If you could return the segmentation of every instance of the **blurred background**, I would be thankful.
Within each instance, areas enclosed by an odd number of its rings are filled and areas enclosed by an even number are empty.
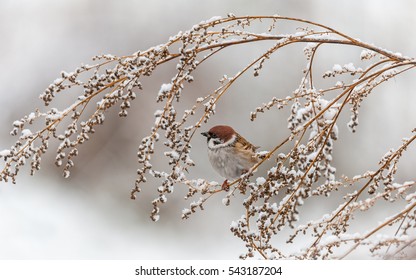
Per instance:
[[[91,140],[81,147],[70,179],[61,178],[61,170],[54,166],[53,146],[42,160],[42,169],[33,177],[28,176],[28,169],[22,170],[16,185],[0,183],[0,259],[235,259],[245,250],[244,244],[228,231],[231,221],[239,218],[244,211],[238,204],[239,198],[229,207],[222,206],[221,196],[215,197],[206,204],[205,211],[200,211],[184,222],[181,218],[181,211],[191,203],[183,200],[186,190],[178,186],[162,208],[160,222],[150,222],[151,201],[156,195],[156,185],[149,184],[142,187],[143,191],[136,201],[129,199],[137,168],[136,155],[139,140],[148,133],[153,120],[155,94],[174,74],[174,67],[165,67],[155,72],[154,77],[144,81],[144,96],[135,100],[127,118],[119,119],[116,110],[108,115],[104,126],[99,127]],[[416,2],[408,0],[331,1],[327,0],[300,1],[268,0],[255,1],[243,0],[227,0],[193,1],[189,0],[153,1],[129,0],[118,1],[102,0],[1,0],[0,6],[0,150],[8,148],[15,142],[9,134],[13,121],[43,106],[38,96],[64,70],[70,72],[82,63],[91,63],[91,57],[98,54],[128,55],[164,42],[170,37],[214,16],[225,16],[230,12],[239,15],[269,15],[276,14],[307,19],[324,24],[361,40],[411,57],[415,56],[416,40],[411,27],[416,25],[414,14]],[[415,126],[414,71],[402,75],[382,86],[364,102],[360,112],[360,125],[356,134],[351,134],[346,127],[348,115],[343,116],[345,125],[340,125],[340,138],[335,149],[337,175],[352,176],[367,169],[376,170],[378,160],[392,147],[397,147]],[[249,140],[267,150],[287,136],[287,111],[273,111],[259,116],[256,122],[249,121],[251,111],[274,96],[285,97],[298,87],[305,64],[302,45],[275,55],[267,64],[259,78],[245,77],[235,86],[217,108],[218,112],[203,129],[222,123],[230,124]],[[268,47],[263,44],[233,49],[206,64],[194,74],[195,80],[186,90],[189,105],[199,96],[208,94],[219,86],[218,81],[224,74],[233,75]],[[361,50],[342,47],[336,47],[318,55],[317,73],[323,73],[337,63],[343,65],[352,61],[357,62]],[[211,169],[205,151],[205,139],[194,137],[192,157],[197,164],[189,177],[221,181],[220,177]],[[415,149],[411,148],[400,165],[399,180],[415,180],[414,164]],[[384,217],[383,208],[371,213],[366,223],[377,225],[377,218]],[[316,205],[309,205],[310,218],[319,218]],[[358,253],[353,258],[368,258],[368,252]],[[341,201],[334,201],[327,209],[332,210]],[[54,105],[65,109],[68,102]]]

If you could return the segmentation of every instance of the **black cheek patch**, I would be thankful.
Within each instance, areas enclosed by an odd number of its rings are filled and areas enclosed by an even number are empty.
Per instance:
[[[218,139],[216,139],[212,142],[216,145],[222,144],[222,142]]]

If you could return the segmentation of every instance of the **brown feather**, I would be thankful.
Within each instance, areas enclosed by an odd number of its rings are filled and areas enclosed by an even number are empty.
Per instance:
[[[235,131],[232,127],[224,125],[219,125],[211,128],[208,132],[215,135],[221,139],[225,142],[229,141],[235,134],[236,140],[232,143],[229,144],[235,148],[235,149],[239,150],[239,154],[248,161],[254,164],[258,162],[258,158],[256,157],[255,152],[259,147],[253,145],[243,137]]]
[[[255,150],[259,148],[258,146],[254,146],[243,137],[237,133],[235,133],[236,135],[236,144],[240,144],[241,145],[240,147],[245,150],[249,150],[253,152],[255,152]]]
[[[234,129],[229,126],[223,125],[213,126],[209,131],[209,133],[211,133],[215,135],[221,139],[225,142],[231,139],[235,132]]]
[[[234,147],[238,150],[239,150],[241,156],[252,163],[253,165],[258,162],[258,159],[255,154],[255,150],[259,148],[253,145],[240,135],[236,132],[236,140],[234,143]]]

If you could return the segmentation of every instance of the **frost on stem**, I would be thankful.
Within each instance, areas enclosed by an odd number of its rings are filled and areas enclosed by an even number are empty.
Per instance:
[[[159,182],[155,189],[156,195],[152,202],[151,220],[157,221],[162,218],[160,208],[178,186],[189,189],[184,199],[191,201],[189,207],[182,210],[182,219],[189,219],[196,210],[204,210],[204,203],[214,195],[222,195],[222,207],[230,206],[237,194],[244,197],[240,218],[230,222],[230,231],[245,243],[246,251],[239,256],[244,259],[259,256],[267,259],[286,258],[309,259],[344,258],[360,246],[364,246],[372,255],[393,258],[404,258],[407,249],[415,246],[416,195],[414,181],[398,182],[396,176],[402,156],[416,138],[416,131],[402,141],[402,145],[388,151],[380,160],[378,169],[371,171],[366,170],[351,178],[339,176],[333,152],[341,136],[337,127],[347,125],[351,132],[356,132],[359,123],[358,116],[361,104],[379,85],[415,67],[415,60],[360,41],[324,25],[304,20],[279,16],[238,16],[230,14],[226,17],[213,17],[171,37],[166,43],[127,56],[101,55],[94,57],[91,65],[83,64],[72,72],[64,72],[39,95],[45,106],[44,110],[37,109],[12,124],[11,135],[18,138],[13,146],[0,151],[0,156],[4,161],[0,176],[0,180],[15,182],[17,174],[24,165],[29,163],[32,176],[40,168],[42,155],[48,151],[50,141],[58,142],[55,164],[62,169],[64,178],[69,177],[81,144],[91,139],[97,126],[104,124],[107,111],[118,106],[120,117],[127,117],[132,106],[142,106],[139,93],[143,90],[142,81],[167,62],[176,60],[176,71],[170,80],[162,84],[159,91],[154,93],[154,102],[160,105],[154,113],[154,123],[149,132],[138,144],[137,158],[138,164],[136,181],[130,196],[135,198],[150,176]],[[258,121],[258,115],[275,109],[290,108],[287,118],[287,136],[284,140],[275,139],[276,145],[267,152],[259,152],[260,162],[240,178],[230,183],[230,188],[225,192],[218,183],[202,178],[190,178],[195,163],[191,156],[192,140],[202,123],[209,122],[223,96],[244,75],[259,76],[273,58],[273,53],[296,44],[302,44],[305,65],[299,85],[291,92],[281,93],[255,108],[250,115],[251,121]],[[202,63],[226,49],[246,44],[255,45],[262,41],[272,42],[258,57],[250,61],[238,72],[219,76],[219,86],[205,96],[196,96],[193,106],[182,111],[178,109],[186,85],[194,81],[193,73]],[[339,44],[359,48],[361,62],[357,64],[334,61],[331,68],[321,73],[315,73],[314,64],[323,44],[336,48]],[[399,204],[398,210],[389,214],[381,221],[368,221],[368,227],[357,233],[351,233],[350,226],[353,219],[384,201]],[[326,214],[309,221],[304,222],[305,204],[325,203],[331,195],[341,203]],[[69,88],[78,90],[79,94],[66,108],[52,108],[55,97],[67,93]],[[299,252],[280,249],[278,241],[304,244],[306,238],[310,245]],[[158,171],[152,162],[155,157],[163,157],[170,167]],[[293,25],[293,32],[281,34],[278,27],[282,21]],[[319,89],[315,86],[318,79],[327,79],[333,86]],[[255,170],[266,161],[273,163],[271,168],[263,173]],[[382,235],[383,229],[388,226],[394,226],[398,229],[394,235]],[[339,117],[342,112],[348,112],[351,117],[348,123],[340,123]],[[339,194],[340,187],[347,191],[347,195]],[[162,141],[164,148],[157,148],[157,141]]]

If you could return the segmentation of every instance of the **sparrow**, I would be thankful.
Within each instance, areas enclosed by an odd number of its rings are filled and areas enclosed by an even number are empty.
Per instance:
[[[249,171],[259,160],[256,155],[255,150],[259,148],[249,142],[235,131],[232,127],[224,125],[219,125],[211,128],[209,131],[201,133],[203,136],[207,137],[208,155],[209,160],[214,170],[226,179],[222,185],[222,189],[228,189],[228,181],[229,179],[233,180],[238,178],[243,174]]]

